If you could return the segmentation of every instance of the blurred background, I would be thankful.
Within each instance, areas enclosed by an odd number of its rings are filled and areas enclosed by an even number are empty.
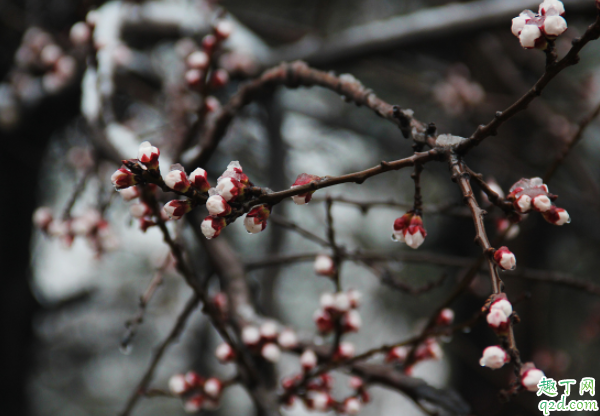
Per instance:
[[[1,230],[0,394],[5,415],[106,415],[119,413],[148,365],[153,348],[165,337],[191,292],[173,267],[163,267],[168,250],[155,226],[142,233],[127,204],[113,190],[108,179],[118,165],[98,156],[106,154],[89,123],[84,72],[96,59],[68,36],[73,25],[95,8],[105,21],[124,21],[120,44],[113,50],[110,88],[112,113],[103,129],[124,157],[135,157],[139,142],[149,139],[169,162],[171,138],[181,136],[176,115],[198,103],[182,83],[185,46],[207,34],[219,6],[234,23],[234,35],[225,43],[220,65],[229,71],[230,82],[214,95],[225,104],[242,83],[283,60],[302,59],[319,69],[353,75],[385,101],[413,110],[420,121],[435,122],[439,132],[467,136],[525,93],[544,71],[545,55],[538,50],[523,50],[510,30],[510,20],[526,7],[537,11],[537,2],[481,0],[451,3],[441,0],[226,0],[216,4],[190,0],[119,2],[60,0],[0,1],[0,167],[4,181]],[[427,239],[417,252],[390,240],[393,221],[411,208],[414,189],[409,171],[388,172],[361,185],[342,185],[317,192],[308,207],[285,201],[273,212],[325,238],[325,195],[356,201],[394,201],[365,210],[351,203],[334,203],[333,212],[338,241],[341,245],[399,257],[378,274],[363,265],[346,262],[342,271],[343,286],[363,291],[363,330],[348,337],[362,351],[416,334],[481,252],[473,242],[474,226],[445,164],[427,163],[422,177]],[[556,379],[600,376],[600,305],[597,288],[600,263],[600,122],[594,121],[548,184],[572,218],[571,224],[556,228],[532,213],[507,243],[516,256],[522,275],[506,274],[506,290],[523,321],[515,327],[520,354]],[[206,169],[214,182],[231,160],[238,160],[253,183],[279,190],[289,187],[298,174],[341,175],[411,155],[413,151],[396,126],[326,90],[278,88],[246,107],[236,118]],[[535,102],[467,156],[469,167],[498,182],[505,192],[521,177],[543,176],[584,118],[600,103],[600,43],[592,42],[581,52],[581,62],[558,76]],[[414,374],[433,386],[456,392],[477,415],[534,415],[540,398],[524,393],[502,405],[497,394],[513,377],[508,367],[493,372],[478,365],[481,350],[498,342],[485,323],[443,340],[444,358],[417,365]],[[314,330],[312,316],[322,292],[333,290],[329,280],[314,275],[311,260],[280,267],[248,268],[246,277],[258,310],[310,336]],[[165,389],[169,375],[193,369],[203,374],[225,377],[234,371],[213,358],[220,337],[198,311],[160,364],[152,385]],[[323,253],[321,246],[272,222],[261,235],[248,235],[239,220],[221,233],[246,265],[278,255]],[[31,219],[36,207],[49,206],[57,217],[71,204],[75,189],[81,189],[70,211],[76,217],[98,209],[111,226],[103,251],[78,237],[69,248],[60,238],[50,238],[34,228]],[[594,0],[564,1],[569,30],[555,42],[560,57],[594,19]],[[400,393],[373,386],[373,400],[360,414],[423,414],[423,410]],[[457,322],[465,321],[480,309],[491,290],[485,271],[453,305]],[[132,340],[124,347],[125,323],[139,312],[139,299],[159,269],[164,278]],[[252,403],[241,387],[229,388],[216,414],[254,414]],[[180,400],[160,397],[143,400],[134,414],[184,414]],[[207,258],[189,227],[178,229],[200,271],[206,268]],[[49,44],[58,46],[63,65],[48,70],[41,52]],[[278,367],[280,377],[297,372],[297,357],[285,355]],[[552,276],[591,282],[582,288],[536,280]],[[398,289],[394,282],[418,289],[444,277],[443,283],[417,296]],[[489,208],[488,231],[492,239],[499,234],[500,211]],[[302,407],[294,407],[283,414],[308,414]],[[204,217],[204,207],[193,213]]]

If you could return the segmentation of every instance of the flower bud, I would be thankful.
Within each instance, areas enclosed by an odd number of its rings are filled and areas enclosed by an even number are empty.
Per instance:
[[[513,202],[513,205],[516,210],[521,213],[526,213],[530,211],[531,209],[531,204],[532,198],[528,195],[524,194],[520,196]]]
[[[358,332],[360,329],[362,324],[362,320],[357,310],[351,310],[343,315],[342,322],[343,328],[345,332]]]
[[[212,300],[214,305],[221,314],[226,314],[228,311],[228,302],[227,295],[223,292],[219,292],[214,295]]]
[[[505,246],[498,248],[494,253],[493,258],[496,263],[501,269],[506,270],[511,270],[515,269],[516,265],[516,258],[514,254]]]
[[[407,245],[412,248],[416,249],[423,243],[427,233],[423,226],[423,223],[421,217],[417,215],[413,215],[410,221],[409,225],[404,234],[404,239]]]
[[[521,31],[519,37],[520,43],[522,47],[528,49],[539,48],[544,44],[545,40],[542,33],[540,29],[537,25],[531,24],[526,24]]]
[[[244,220],[244,224],[246,229],[248,233],[253,234],[259,233],[265,229],[267,225],[267,220],[270,215],[270,207],[267,205],[261,205],[253,208],[249,211]]]
[[[333,403],[331,396],[327,393],[318,391],[311,391],[309,399],[309,408],[313,409],[317,411],[324,412],[328,410]]]
[[[326,311],[331,312],[335,310],[335,295],[331,293],[327,292],[324,293],[320,295],[320,304],[322,308]]]
[[[197,388],[203,385],[204,383],[204,378],[200,376],[200,375],[193,371],[188,371],[185,375],[185,379],[187,384],[193,388]]]
[[[555,10],[558,15],[563,15],[565,12],[564,4],[561,1],[557,0],[545,0],[539,5],[539,9],[538,12],[540,15],[544,15],[549,12],[552,8]]]
[[[266,360],[271,362],[274,363],[278,362],[281,356],[281,352],[279,348],[276,344],[272,343],[268,343],[263,346],[261,350],[261,354]]]
[[[217,358],[220,362],[225,363],[233,361],[235,358],[235,352],[231,346],[227,343],[221,343],[217,348],[215,352],[215,354]]]
[[[305,185],[314,181],[320,180],[321,178],[317,176],[304,173],[297,176],[296,181],[292,184],[291,189],[300,186]],[[298,205],[308,204],[312,198],[312,194],[316,191],[311,191],[298,195],[292,196],[294,203]]]
[[[203,220],[201,226],[201,230],[205,237],[209,240],[218,236],[221,232],[223,228],[227,225],[225,219],[221,217],[209,216]]]
[[[218,183],[216,187],[216,191],[225,199],[225,201],[229,202],[243,195],[244,191],[244,185],[236,179],[227,177],[218,181]]]
[[[231,21],[225,20],[220,20],[216,25],[214,29],[215,34],[218,39],[221,40],[227,39],[231,34],[233,30],[233,25]]]
[[[418,347],[415,352],[415,360],[419,361],[427,359],[431,359],[438,360],[442,358],[443,352],[438,342],[433,338],[428,338],[425,342]]]
[[[317,327],[318,331],[324,334],[328,333],[332,331],[334,326],[333,321],[330,315],[325,311],[321,309],[314,311],[313,319]]]
[[[314,270],[317,275],[326,276],[333,276],[335,273],[335,266],[332,258],[327,255],[321,254],[316,256],[314,264]]]
[[[357,398],[353,397],[349,397],[344,401],[343,406],[343,413],[352,416],[352,415],[356,415],[360,412],[361,408],[361,404],[359,400]]]
[[[229,81],[229,74],[225,69],[219,68],[211,73],[210,86],[213,90],[223,88]]]
[[[360,305],[362,296],[361,292],[355,289],[351,289],[347,291],[347,295],[350,302],[350,307],[354,309],[358,308]]]
[[[492,302],[490,306],[490,310],[500,309],[507,317],[511,315],[513,311],[512,305],[508,300],[504,298],[500,298]]]
[[[278,333],[278,329],[276,324],[270,321],[263,323],[260,328],[260,334],[262,338],[266,340],[273,341],[277,338]]]
[[[194,395],[186,399],[183,403],[183,405],[185,412],[190,413],[195,413],[199,411],[202,407],[203,404],[205,400],[204,396],[200,394],[194,394]]]
[[[202,40],[202,45],[206,53],[210,55],[212,53],[217,41],[216,37],[210,34],[205,36]]]
[[[508,354],[499,346],[491,346],[484,349],[482,358],[480,360],[480,365],[486,367],[493,369],[498,369],[502,367],[506,362],[510,361]]]
[[[340,292],[339,292],[335,294],[334,299],[334,309],[338,312],[342,313],[348,311],[350,308],[350,301],[346,293]]]
[[[405,231],[408,227],[413,214],[411,211],[398,218],[394,221],[393,228],[393,237],[395,241],[401,242],[405,242],[404,235]]]
[[[563,17],[559,16],[547,16],[544,21],[543,25],[541,27],[542,31],[549,39],[553,39],[559,36],[567,30],[567,22]]]
[[[522,373],[521,378],[521,384],[526,390],[534,392],[538,390],[538,382],[546,375],[542,371],[536,368],[530,368]]]
[[[209,61],[209,57],[205,52],[201,51],[194,51],[187,57],[186,62],[189,68],[200,70],[204,70],[207,68]]]
[[[512,19],[512,25],[511,30],[513,34],[514,35],[518,37],[528,21],[534,16],[529,15],[534,13],[530,12],[532,11],[527,10],[522,12],[519,16]]]
[[[35,226],[39,228],[43,231],[46,232],[48,228],[53,221],[53,217],[52,210],[47,207],[40,207],[34,212],[33,217],[33,222]]]
[[[206,206],[210,215],[217,216],[226,216],[231,213],[232,209],[222,196],[218,195],[211,195],[206,202]]]
[[[284,329],[280,334],[277,341],[280,346],[285,349],[292,349],[298,346],[298,339],[296,334],[293,330],[289,329]]]
[[[534,196],[531,202],[532,207],[537,211],[542,213],[547,211],[552,207],[552,203],[548,196],[544,194],[540,194],[535,196]]]
[[[207,173],[204,169],[200,168],[196,168],[189,176],[189,180],[191,185],[198,190],[203,193],[208,192],[210,185],[207,179]]]
[[[237,161],[231,161],[228,165],[226,170],[223,173],[218,179],[217,182],[219,182],[225,178],[231,178],[235,179],[244,185],[251,185],[248,177],[243,171],[241,164]]]
[[[509,316],[505,314],[503,310],[499,308],[490,310],[486,318],[488,324],[496,333],[500,334],[504,334],[508,330],[510,322]]]
[[[185,380],[185,376],[182,374],[176,374],[171,377],[168,382],[170,391],[176,395],[180,395],[184,393],[191,388]]]
[[[553,206],[547,211],[542,213],[545,220],[552,224],[560,226],[571,222],[570,216],[567,211],[562,208],[557,207]]]
[[[172,200],[163,206],[163,211],[168,217],[173,220],[177,220],[183,217],[187,213],[191,211],[191,202],[188,200]]]
[[[253,326],[246,326],[242,329],[241,338],[243,343],[248,346],[256,346],[260,342],[261,336],[259,329]]]
[[[341,342],[337,350],[334,354],[334,359],[339,360],[346,360],[352,358],[355,354],[355,347],[352,343],[348,342]]]
[[[364,388],[364,382],[362,378],[355,376],[351,376],[349,382],[349,386],[354,390],[359,390]]]
[[[138,160],[150,169],[157,169],[159,165],[159,158],[160,152],[158,148],[153,146],[147,140],[140,145],[138,152]]]
[[[185,173],[180,170],[171,170],[166,176],[164,180],[166,185],[173,190],[178,191],[184,193],[188,191],[190,187],[190,184]]]
[[[90,41],[91,35],[91,31],[88,25],[84,22],[77,22],[72,26],[70,30],[69,35],[71,42],[75,45],[84,45]]]
[[[409,351],[408,347],[404,346],[398,346],[393,348],[388,352],[388,353],[385,359],[386,362],[404,362],[406,359],[408,355]]]
[[[153,213],[148,205],[142,202],[143,203],[136,203],[131,205],[130,208],[130,214],[135,218],[140,218],[151,215]]]
[[[436,320],[436,324],[440,326],[445,326],[449,325],[453,322],[454,318],[454,314],[455,315],[453,310],[449,308],[444,308],[437,317]]]
[[[219,398],[222,390],[222,385],[221,383],[218,379],[214,378],[208,378],[204,384],[203,388],[206,395],[212,398],[217,399]]]
[[[118,190],[128,188],[138,183],[134,176],[132,172],[125,168],[121,168],[115,171],[111,177],[111,181],[114,187]]]
[[[139,197],[139,191],[137,187],[135,186],[131,186],[133,187],[126,188],[119,191],[120,196],[121,196],[124,201],[131,201],[136,198]]]
[[[318,359],[314,351],[308,349],[304,351],[300,357],[300,363],[302,367],[304,372],[307,372],[313,369],[317,365]]]
[[[197,69],[191,69],[187,71],[186,71],[184,75],[187,84],[191,87],[199,87],[203,80],[203,74],[201,70]]]

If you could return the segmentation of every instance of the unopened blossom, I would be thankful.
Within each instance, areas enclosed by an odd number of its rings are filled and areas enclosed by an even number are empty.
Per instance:
[[[170,188],[176,191],[182,192],[184,193],[188,191],[190,187],[190,183],[184,171],[178,170],[172,170],[165,176],[164,180],[166,185]]]
[[[49,66],[54,65],[57,61],[63,54],[62,49],[58,45],[50,43],[43,48],[40,54],[40,59],[44,64]]]
[[[89,42],[91,35],[91,31],[88,25],[84,22],[77,22],[72,26],[70,30],[69,35],[71,42],[75,45],[83,45]]]
[[[437,325],[444,326],[450,325],[453,321],[455,315],[453,310],[449,308],[444,308],[439,314],[436,319],[436,321]]]
[[[354,390],[359,390],[363,388],[364,386],[364,382],[362,378],[355,376],[351,376],[349,382],[349,386]]]
[[[443,352],[439,344],[435,338],[428,338],[425,342],[420,345],[417,348],[415,352],[415,359],[418,361],[429,359],[439,360],[443,357]]]
[[[207,239],[211,239],[217,237],[221,232],[223,228],[227,225],[225,219],[221,217],[209,216],[205,218],[201,224],[201,230],[203,234]]]
[[[526,24],[521,31],[519,38],[520,43],[522,47],[528,49],[532,49],[537,47],[545,40],[541,30],[537,25],[531,24]]]
[[[260,205],[251,209],[246,216],[244,220],[244,225],[248,233],[253,234],[259,233],[265,229],[267,225],[267,220],[269,217],[271,211],[269,205]]]
[[[335,358],[339,360],[343,360],[352,358],[355,354],[355,347],[352,343],[344,341],[345,342],[341,342],[337,350],[334,354]]]
[[[202,70],[206,69],[209,62],[209,57],[205,52],[201,51],[194,51],[187,57],[186,62],[189,67],[195,69]]]
[[[218,39],[222,40],[226,39],[230,36],[233,31],[233,24],[231,21],[227,20],[220,20],[216,25],[214,29],[214,32]]]
[[[528,21],[534,17],[534,13],[529,10],[524,10],[526,11],[521,12],[519,16],[512,19],[512,25],[511,30],[514,36],[518,37]]]
[[[257,345],[260,341],[261,337],[260,330],[253,326],[245,326],[242,330],[241,336],[242,342],[248,346],[253,346]]]
[[[315,175],[305,174],[307,173],[302,173],[297,177],[295,182],[292,184],[291,189],[304,185],[308,184],[312,182],[320,180],[321,178]],[[312,194],[314,193],[314,190],[297,195],[291,197],[296,205],[303,205],[309,203],[312,198]]]
[[[136,198],[140,196],[139,189],[135,186],[133,186],[128,188],[122,189],[119,191],[119,195],[123,198],[124,201],[131,201]]]
[[[541,195],[536,195],[531,201],[531,205],[533,209],[537,211],[542,213],[547,211],[552,207],[552,203],[548,196],[543,194],[539,194]]]
[[[238,181],[244,185],[252,185],[248,177],[243,171],[241,164],[237,161],[231,161],[228,165],[224,173],[218,178],[218,182],[226,178],[230,178],[234,179]]]
[[[493,258],[496,263],[501,269],[506,270],[511,270],[515,269],[516,265],[516,257],[506,246],[502,246],[494,252]]]
[[[559,36],[564,33],[567,29],[567,23],[565,19],[561,16],[547,16],[544,20],[544,22],[541,28],[542,31],[547,38],[553,39]]]
[[[350,302],[350,307],[354,309],[359,307],[361,302],[362,295],[361,292],[355,289],[351,289],[346,292],[348,298]]]
[[[192,387],[196,388],[202,386],[204,383],[204,378],[194,371],[188,371],[185,375],[185,379],[188,384]]]
[[[334,295],[334,304],[333,306],[336,311],[341,313],[345,312],[349,310],[351,306],[350,304],[350,300],[347,294],[343,292],[339,292]]]
[[[177,220],[183,217],[187,213],[191,211],[191,202],[188,200],[172,200],[164,205],[163,210],[168,217],[173,220]]]
[[[290,349],[295,348],[298,344],[298,339],[296,334],[294,330],[288,329],[284,329],[279,335],[277,341],[280,346],[285,349]]]
[[[327,311],[331,311],[335,310],[335,294],[327,292],[321,294],[319,301],[322,308]]]
[[[271,362],[274,363],[278,362],[281,356],[281,352],[278,346],[274,343],[268,343],[263,346],[261,350],[261,354],[266,360]]]
[[[347,414],[348,415],[356,415],[360,412],[361,408],[362,407],[360,402],[357,398],[353,397],[350,397],[345,400],[343,404],[343,413]]]
[[[81,215],[72,219],[71,224],[71,229],[74,234],[79,235],[85,236],[91,234],[95,230],[97,230],[98,225],[103,221],[101,215],[96,209],[91,209],[86,211]]]
[[[313,319],[317,327],[318,331],[324,334],[328,333],[333,330],[334,324],[330,314],[322,309],[320,309],[314,312]]]
[[[314,270],[317,275],[326,276],[333,276],[335,273],[335,265],[333,260],[330,256],[322,254],[316,255],[315,261],[313,266]]]
[[[218,379],[214,378],[208,378],[204,384],[203,388],[206,395],[210,397],[215,399],[219,398],[222,390],[222,384]]]
[[[240,182],[236,179],[227,177],[219,180],[215,190],[228,202],[237,199],[243,195],[245,186]]]
[[[405,346],[398,346],[391,349],[386,356],[385,360],[388,362],[403,362],[405,361],[407,357],[409,352],[409,348]]]
[[[545,220],[552,224],[560,226],[571,222],[570,217],[567,211],[562,208],[559,208],[553,205],[550,209],[543,213],[543,216]]]
[[[342,322],[343,328],[345,332],[358,332],[360,329],[362,324],[362,320],[358,311],[354,310],[350,310],[343,315]]]
[[[508,300],[504,298],[500,298],[492,302],[490,306],[490,310],[500,309],[507,317],[511,315],[513,311],[512,305]]]
[[[215,354],[218,360],[224,363],[229,362],[231,362],[234,358],[235,360],[235,352],[231,346],[227,343],[221,343],[217,348],[215,352]]]
[[[486,318],[488,324],[496,333],[500,334],[504,334],[508,330],[510,322],[510,315],[506,315],[502,309],[498,308],[496,309],[490,310]]]
[[[189,176],[189,180],[191,185],[192,186],[201,192],[205,193],[210,189],[210,185],[207,178],[207,173],[204,169],[200,168],[196,168]]]
[[[262,338],[268,340],[272,341],[276,339],[278,334],[278,330],[277,326],[274,322],[270,321],[267,321],[260,326],[260,334]]]
[[[521,384],[526,390],[534,392],[538,390],[538,384],[543,377],[545,377],[544,372],[536,368],[531,368],[524,371],[521,376]]]
[[[317,355],[312,350],[308,349],[304,351],[300,357],[300,363],[304,371],[307,372],[311,370],[315,367],[316,367],[318,360]]]
[[[216,46],[217,40],[215,36],[211,34],[207,34],[202,40],[202,46],[206,53],[211,54],[215,46]]]
[[[538,12],[540,15],[544,15],[550,12],[550,9],[554,9],[557,14],[562,16],[565,12],[564,4],[561,1],[557,0],[544,0],[539,6]]]
[[[33,222],[35,226],[39,228],[43,231],[47,231],[49,226],[53,222],[53,217],[52,210],[47,207],[40,207],[34,212],[33,217]]]
[[[395,241],[404,242],[410,247],[416,249],[423,243],[427,233],[423,226],[422,218],[418,215],[416,215],[412,212],[409,212],[396,219],[393,225],[393,236]]]
[[[159,160],[160,152],[158,148],[150,144],[150,142],[146,141],[140,144],[138,152],[138,160],[150,169],[157,169],[159,165]]]
[[[218,292],[213,296],[212,300],[214,305],[220,313],[224,314],[228,312],[228,302],[227,295],[223,292]]]
[[[317,391],[311,391],[309,399],[309,406],[315,410],[323,412],[328,410],[333,402],[332,398],[328,393]]]
[[[493,369],[498,369],[502,367],[506,362],[511,361],[506,351],[499,346],[491,346],[484,349],[482,358],[479,360],[481,366],[487,367]]]
[[[125,168],[120,168],[111,175],[111,181],[114,187],[118,190],[128,188],[138,183],[134,176],[132,172]]]
[[[219,195],[212,195],[207,199],[206,206],[210,215],[217,216],[226,216],[230,214],[232,210],[231,206],[227,203],[223,197]]]
[[[176,395],[180,395],[186,392],[191,387],[187,383],[183,374],[176,374],[171,377],[168,382],[170,391]]]
[[[203,406],[204,400],[205,402],[205,398],[203,395],[199,394],[195,394],[190,397],[185,399],[183,403],[183,405],[185,412],[190,413],[195,413],[199,411]]]
[[[133,217],[137,218],[141,218],[152,214],[150,207],[146,204],[142,202],[143,203],[137,203],[130,205],[130,213]]]
[[[185,80],[187,84],[191,87],[198,87],[201,83],[203,79],[203,75],[201,70],[194,68],[187,70],[184,75]]]
[[[229,75],[226,70],[222,68],[218,68],[213,72],[211,73],[210,84],[211,89],[218,89],[224,87],[229,81]]]

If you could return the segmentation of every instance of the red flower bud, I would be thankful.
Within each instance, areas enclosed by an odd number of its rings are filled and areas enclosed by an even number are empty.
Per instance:
[[[320,180],[321,178],[315,175],[311,175],[303,173],[298,176],[296,180],[291,187],[292,189],[299,186],[305,185],[312,182]],[[312,194],[316,191],[311,191],[298,195],[292,196],[293,201],[298,205],[301,205],[309,203],[312,197]]]

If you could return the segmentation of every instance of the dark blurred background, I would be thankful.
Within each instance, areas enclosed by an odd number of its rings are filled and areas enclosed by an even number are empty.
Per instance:
[[[82,240],[67,249],[33,229],[31,218],[36,207],[43,205],[61,212],[82,174],[70,149],[91,149],[93,141],[80,110],[82,74],[87,61],[69,43],[69,29],[92,9],[103,7],[103,1],[34,0],[0,2],[0,164],[4,181],[1,230],[0,351],[0,390],[2,415],[115,415],[145,369],[153,346],[164,336],[189,292],[172,270],[151,305],[130,350],[119,350],[124,322],[137,312],[137,301],[166,250],[156,229],[144,234],[131,222],[126,204],[116,197],[105,212],[121,245],[98,260]],[[524,50],[510,31],[510,19],[524,8],[536,9],[536,2],[475,0],[471,2],[366,0],[230,0],[219,4],[252,33],[230,48],[258,56],[248,73],[237,73],[217,97],[224,103],[249,76],[280,60],[305,59],[317,68],[352,74],[385,101],[412,109],[418,119],[436,124],[439,132],[467,136],[527,91],[544,70],[545,55],[538,50]],[[299,172],[337,176],[410,155],[413,151],[396,127],[366,110],[344,102],[335,93],[318,89],[280,90],[243,110],[207,169],[216,178],[230,160],[239,160],[255,183],[278,189],[288,187]],[[468,166],[500,184],[505,191],[521,177],[542,176],[576,129],[576,124],[600,102],[600,44],[592,42],[581,52],[581,62],[558,76],[538,100],[468,155]],[[594,121],[548,185],[573,222],[561,228],[550,225],[534,214],[519,225],[519,234],[507,243],[523,268],[561,273],[599,284],[600,214],[600,123]],[[506,277],[507,292],[523,321],[515,330],[522,356],[556,379],[600,375],[599,349],[600,307],[596,294],[546,282]],[[351,264],[344,271],[344,281],[365,292],[364,330],[353,336],[359,351],[411,335],[464,273],[465,268],[396,262],[393,278],[417,286],[449,276],[441,287],[416,297],[386,288],[366,269]],[[148,36],[135,32],[126,45],[133,53],[128,70],[117,72],[115,106],[117,119],[141,137],[167,144],[170,135],[165,84],[152,83],[157,74],[169,80],[174,47],[183,35],[167,30]],[[497,343],[491,331],[481,322],[468,333],[458,333],[444,345],[445,357],[441,362],[422,364],[415,373],[435,386],[453,388],[471,405],[473,415],[538,415],[536,395],[525,393],[502,405],[496,394],[512,377],[509,367],[493,372],[477,364],[482,348]],[[319,293],[330,287],[313,275],[310,263],[255,271],[247,274],[263,312],[309,332]],[[33,85],[44,75],[19,73],[18,50],[27,31],[37,26],[78,61],[73,80],[57,90]],[[405,211],[392,207],[374,208],[364,215],[354,206],[335,204],[334,213],[340,241],[347,246],[390,252],[409,249],[390,242],[391,223]],[[212,356],[218,337],[203,318],[197,315],[158,371],[155,383],[164,387],[169,375],[192,368],[216,374],[224,371]],[[451,215],[424,215],[429,236],[420,251],[469,259],[478,256],[471,220],[458,206]],[[245,262],[272,255],[318,251],[318,247],[273,225],[251,242],[240,224],[224,233]],[[393,200],[410,204],[414,185],[405,171],[381,175],[363,186],[343,185],[326,192],[359,200]],[[445,164],[428,164],[422,178],[426,206],[462,202]],[[594,1],[565,1],[569,30],[556,41],[560,57],[594,19]],[[422,414],[421,410],[398,394],[374,388],[375,402],[365,407],[363,414]],[[297,207],[286,201],[277,212],[324,236],[324,204]],[[104,163],[72,209],[82,212],[109,194],[108,177],[116,165]],[[460,322],[479,310],[490,290],[484,273],[453,306]],[[160,398],[144,401],[140,414],[183,413],[177,401]],[[252,414],[248,398],[234,391],[225,400],[219,414]],[[136,58],[150,63],[150,71],[133,70]],[[283,360],[281,374],[293,372],[294,360]],[[176,6],[194,7],[193,1],[164,2]],[[498,235],[492,220],[488,223],[491,236]],[[311,49],[311,39],[322,48]],[[501,215],[490,209],[492,219]],[[305,414],[299,408],[289,414]]]

